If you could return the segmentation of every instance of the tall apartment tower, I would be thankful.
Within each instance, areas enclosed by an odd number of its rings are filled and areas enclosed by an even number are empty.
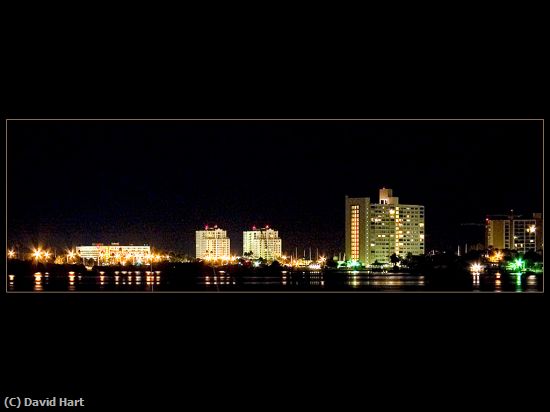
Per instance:
[[[507,249],[516,250],[522,253],[530,251],[541,251],[543,248],[542,227],[543,223],[542,213],[533,213],[533,219],[524,219],[519,216],[514,215],[512,211],[508,217],[501,216],[487,217],[486,222],[486,248],[491,247],[497,249]]]
[[[227,232],[215,226],[211,229],[207,225],[204,230],[196,231],[196,258],[203,259],[210,259],[214,260],[221,259],[228,259],[230,255],[230,240],[227,236]]]
[[[262,258],[269,261],[279,259],[282,255],[282,240],[279,238],[278,231],[271,229],[267,226],[266,227],[258,229],[254,227],[252,231],[243,231],[243,255],[251,253],[253,258]]]
[[[408,254],[419,255],[425,253],[424,206],[417,205],[399,204],[399,197],[394,197],[391,189],[382,188],[379,192],[379,203],[371,203],[369,198],[351,198],[346,196],[345,214],[346,228],[346,259],[357,260],[367,265],[371,265],[376,262],[383,264],[390,262],[390,257],[393,253],[402,258]]]
[[[346,195],[346,207],[345,216],[346,226],[345,251],[347,260],[353,260],[365,262],[367,261],[368,252],[370,220],[370,198],[351,198]]]

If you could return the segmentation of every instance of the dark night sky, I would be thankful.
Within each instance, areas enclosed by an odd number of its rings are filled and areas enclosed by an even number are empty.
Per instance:
[[[39,244],[60,247],[97,242],[148,243],[162,249],[194,253],[194,230],[206,224],[216,224],[229,230],[233,253],[241,253],[242,230],[254,225],[269,224],[279,230],[285,251],[310,247],[329,252],[342,251],[344,240],[344,195],[367,196],[376,202],[380,186],[391,187],[402,203],[425,204],[428,247],[455,242],[459,223],[482,222],[487,213],[503,213],[512,208],[521,213],[542,211],[542,123],[523,121],[440,121],[436,122],[418,121],[252,121],[186,121],[9,121],[8,126],[8,245],[18,243],[22,247]]]

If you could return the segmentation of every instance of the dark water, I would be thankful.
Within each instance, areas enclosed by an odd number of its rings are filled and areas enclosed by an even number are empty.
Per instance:
[[[498,273],[464,274],[459,277],[447,276],[444,272],[429,276],[403,273],[334,272],[314,271],[285,271],[273,273],[261,273],[231,274],[224,271],[214,271],[210,274],[166,274],[161,271],[133,271],[104,272],[86,271],[54,275],[47,272],[39,272],[32,274],[8,274],[7,291],[23,291],[46,292],[50,291],[137,292],[196,291],[220,292],[227,291],[399,291],[407,292],[438,291],[469,291],[514,292],[535,292],[543,290],[543,274],[517,273]]]

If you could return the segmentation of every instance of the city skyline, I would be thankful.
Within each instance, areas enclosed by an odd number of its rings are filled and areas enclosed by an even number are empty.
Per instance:
[[[62,247],[96,242],[149,243],[165,250],[181,250],[193,255],[195,230],[208,222],[218,222],[236,241],[231,244],[232,254],[241,250],[238,233],[255,224],[275,226],[284,236],[284,251],[313,246],[332,254],[344,249],[342,198],[346,196],[371,196],[380,187],[391,187],[409,203],[426,205],[427,215],[426,246],[430,248],[456,244],[457,229],[461,223],[483,222],[486,214],[507,213],[511,208],[526,215],[542,210],[542,122],[533,121],[467,122],[452,121],[422,122],[272,122],[143,122],[19,122],[9,121],[8,126],[8,244],[18,243],[23,247],[38,241]],[[515,136],[521,147],[520,155],[499,140]],[[509,160],[511,168],[496,167],[503,159]]]

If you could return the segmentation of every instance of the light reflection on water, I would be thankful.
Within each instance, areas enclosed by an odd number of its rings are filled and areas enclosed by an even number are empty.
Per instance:
[[[154,291],[154,287],[156,286],[160,286],[161,282],[161,280],[160,275],[155,276],[155,272],[151,272],[147,271],[146,274],[145,281],[146,279],[146,285],[148,288],[148,290]]]
[[[516,292],[521,292],[523,291],[522,284],[522,273],[520,272],[515,274],[516,278]]]
[[[359,286],[358,273],[357,271],[353,271],[350,276],[349,274],[348,277],[348,282],[347,280],[348,285],[349,285],[355,288]]]
[[[472,286],[474,291],[479,291],[480,285],[480,273],[478,272],[473,272],[472,275]]]
[[[347,284],[354,288],[361,288],[365,286],[369,286],[369,289],[399,290],[404,288],[413,290],[422,288],[425,284],[424,276],[420,275],[398,274],[361,274],[354,270],[348,277]]]
[[[315,287],[318,286],[324,286],[324,278],[322,272],[318,271],[312,271],[310,272],[309,273],[309,284]]]
[[[495,276],[495,292],[501,292],[502,288],[501,274],[499,273],[498,272]]]
[[[37,291],[156,291],[160,290],[173,291],[286,291],[437,291],[475,291],[514,292],[534,292],[542,290],[542,276],[532,274],[481,272],[468,273],[464,279],[467,283],[446,289],[448,283],[434,283],[434,277],[401,273],[377,273],[356,271],[344,272],[298,271],[230,273],[224,270],[216,270],[208,274],[181,274],[161,275],[161,271],[136,271],[81,273],[67,272],[63,275],[44,272],[37,272],[29,276],[8,274],[8,291],[28,290]]]
[[[74,291],[76,290],[75,283],[75,277],[74,272],[70,272],[68,276],[69,283],[68,288],[69,291]]]
[[[222,286],[235,285],[236,283],[234,278],[230,275],[229,275],[224,271],[219,271],[218,274],[210,275],[205,275],[203,284],[207,286]]]
[[[511,292],[531,292],[542,291],[542,277],[540,278],[533,274],[527,275],[521,272],[504,274],[498,272],[494,273],[487,273],[474,276],[472,285],[477,289],[488,291],[500,292],[504,291]]]
[[[42,276],[41,272],[36,272],[34,275],[34,291],[43,291]]]

